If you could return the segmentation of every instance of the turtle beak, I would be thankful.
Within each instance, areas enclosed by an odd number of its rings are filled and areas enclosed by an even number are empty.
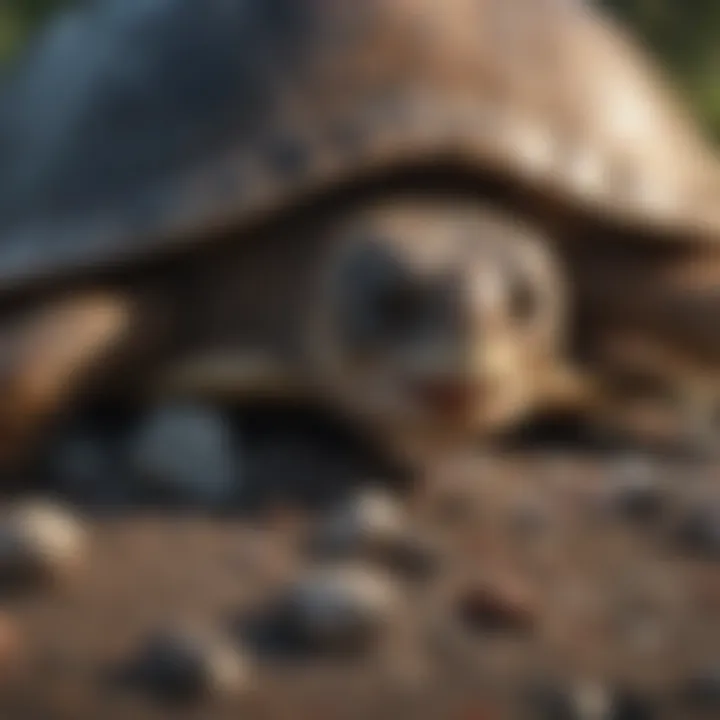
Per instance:
[[[500,279],[493,273],[483,273],[478,277],[467,278],[466,284],[455,287],[456,308],[453,314],[457,322],[451,324],[452,331],[439,338],[433,352],[429,352],[423,357],[416,355],[409,382],[412,395],[426,414],[442,423],[481,429],[502,423],[508,407],[520,396],[524,379],[520,373],[517,340],[509,329]]]
[[[414,375],[410,381],[410,389],[413,395],[427,412],[441,421],[457,424],[484,426],[487,420],[496,416],[505,396],[511,395],[520,387],[522,378],[515,371],[517,361],[512,345],[499,339],[482,343],[474,351],[468,350],[453,367],[436,367],[435,371]]]
[[[453,420],[464,420],[472,416],[473,409],[482,393],[482,388],[471,382],[467,377],[453,376],[434,376],[416,379],[411,383],[411,391],[413,395],[432,415],[442,419]]]
[[[474,373],[469,354],[461,345],[454,342],[444,348],[423,354],[416,353],[408,373],[406,384],[409,394],[425,414],[442,422],[456,423],[469,421],[474,413],[474,409],[482,399],[487,390],[483,384],[482,378]]]

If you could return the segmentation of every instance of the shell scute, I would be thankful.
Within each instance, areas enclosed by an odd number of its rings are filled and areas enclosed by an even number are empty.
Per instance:
[[[40,278],[89,270],[101,263],[120,262],[209,239],[213,228],[241,227],[258,213],[273,212],[304,193],[316,193],[346,179],[437,156],[462,156],[463,165],[549,190],[573,211],[601,212],[616,221],[673,234],[681,239],[720,232],[718,163],[692,121],[682,112],[645,56],[606,18],[580,0],[365,0],[207,0],[202,7],[170,1],[108,0],[74,13],[68,38],[42,37],[3,90],[0,114],[0,291]],[[47,103],[60,98],[61,110],[49,124]]]

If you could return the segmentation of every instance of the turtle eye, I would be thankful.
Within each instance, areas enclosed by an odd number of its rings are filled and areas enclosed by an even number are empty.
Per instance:
[[[402,335],[414,325],[419,313],[419,296],[410,283],[399,279],[394,282],[383,287],[377,288],[377,293],[371,301],[374,306],[372,310],[376,317],[379,325],[388,336],[395,336]]]
[[[344,336],[355,346],[367,347],[408,334],[414,325],[419,313],[419,298],[409,274],[397,257],[374,243],[364,247],[350,258],[340,279],[340,321]]]

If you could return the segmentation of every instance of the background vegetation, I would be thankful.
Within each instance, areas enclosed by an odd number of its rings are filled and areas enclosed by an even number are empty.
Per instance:
[[[7,61],[21,46],[34,29],[54,12],[65,6],[68,6],[76,0],[0,0],[0,61]]]
[[[597,0],[629,23],[666,65],[701,117],[720,140],[720,0]],[[5,61],[18,51],[32,31],[56,10],[81,0],[0,0],[0,62]]]
[[[673,74],[678,84],[718,139],[720,141],[720,0],[604,0],[601,4],[607,6],[628,23],[645,41],[659,58]]]

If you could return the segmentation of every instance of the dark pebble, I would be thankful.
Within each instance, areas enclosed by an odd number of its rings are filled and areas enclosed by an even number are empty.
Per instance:
[[[708,559],[720,560],[720,508],[716,506],[708,506],[704,507],[697,507],[689,511],[682,520],[679,527],[679,539],[682,546],[688,551]]]
[[[526,704],[530,711],[530,717],[539,720],[652,720],[658,716],[651,701],[635,691],[621,689],[613,691],[601,684],[579,685],[558,680],[547,680],[533,685],[526,694]]]
[[[320,650],[337,650],[353,652],[366,649],[369,645],[377,641],[393,622],[399,609],[400,595],[391,578],[368,567],[347,565],[321,568],[310,572],[293,585],[281,604],[285,608],[286,619],[299,637],[310,647]]]
[[[683,704],[691,709],[706,712],[713,711],[720,714],[720,663],[718,665],[697,673],[686,681],[680,692],[680,699]]]
[[[169,701],[188,701],[241,689],[246,685],[249,676],[248,669],[243,657],[225,641],[207,634],[187,631],[160,632],[151,637],[131,664],[128,676],[150,693]]]
[[[443,562],[443,550],[429,539],[413,534],[409,534],[387,549],[385,560],[387,567],[410,580],[421,581],[429,580],[437,574]]]
[[[638,522],[648,522],[658,519],[662,514],[665,506],[664,495],[656,483],[650,480],[638,481],[620,484],[615,490],[612,500],[612,506],[619,517]]]
[[[653,701],[639,692],[630,690],[624,689],[617,691],[613,699],[610,715],[610,720],[653,720],[659,716],[658,711]]]
[[[571,683],[557,680],[546,680],[531,687],[526,696],[527,703],[531,711],[530,717],[540,720],[612,720],[611,700],[605,687],[600,684],[582,685],[578,686]]]
[[[572,694],[559,684],[546,682],[534,686],[527,691],[525,703],[529,713],[528,717],[534,720],[579,720],[575,709]]]
[[[377,489],[365,489],[332,510],[319,526],[311,538],[309,550],[316,558],[366,560],[383,566],[411,580],[424,580],[432,577],[440,566],[442,555],[438,546],[428,538],[413,530],[410,526],[406,510],[402,503],[392,495]]]
[[[537,611],[532,599],[524,588],[514,582],[506,581],[489,581],[475,584],[460,591],[457,596],[455,609],[458,617],[465,626],[476,632],[493,631],[531,631],[537,623]]]

